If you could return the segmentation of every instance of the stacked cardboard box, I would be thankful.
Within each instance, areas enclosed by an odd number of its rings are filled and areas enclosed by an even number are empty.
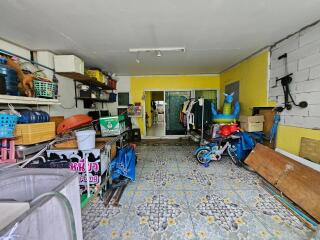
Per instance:
[[[264,117],[263,115],[257,115],[253,116],[240,116],[239,121],[240,121],[240,125],[242,129],[248,132],[254,132],[263,131],[263,127]]]

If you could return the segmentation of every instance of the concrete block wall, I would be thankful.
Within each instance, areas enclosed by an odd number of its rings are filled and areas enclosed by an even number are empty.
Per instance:
[[[285,125],[308,128],[320,128],[320,22],[303,30],[280,42],[271,48],[269,91],[269,100],[277,102],[278,106],[283,105],[284,101],[284,96],[282,87],[280,81],[275,88],[276,79],[285,76],[285,69],[284,60],[278,60],[279,56],[287,52],[288,69],[288,73],[293,73],[293,80],[290,85],[290,89],[293,97],[296,102],[305,101],[309,103],[308,107],[303,109],[295,106],[293,106],[292,110],[284,110],[281,114],[281,124]]]

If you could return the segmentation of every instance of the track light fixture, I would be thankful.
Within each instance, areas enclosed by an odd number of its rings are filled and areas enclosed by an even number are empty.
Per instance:
[[[133,48],[129,49],[130,54],[131,53],[135,53],[137,54],[136,58],[136,62],[139,63],[141,62],[139,58],[140,54],[145,53],[153,53],[158,57],[162,57],[163,53],[166,52],[179,52],[183,53],[186,51],[185,47],[167,47],[165,48]]]

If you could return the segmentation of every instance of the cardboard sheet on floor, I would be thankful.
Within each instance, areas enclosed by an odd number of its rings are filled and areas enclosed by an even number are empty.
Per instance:
[[[320,172],[319,172],[281,154],[267,147],[258,143],[254,149],[247,158],[245,162],[264,178],[279,190],[282,192],[290,199],[316,219],[316,220],[320,221]]]

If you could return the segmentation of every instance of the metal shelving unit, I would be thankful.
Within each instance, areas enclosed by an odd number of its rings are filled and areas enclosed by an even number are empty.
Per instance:
[[[90,103],[91,102],[101,102],[102,104],[102,109],[103,107],[103,103],[111,103],[113,102],[106,99],[92,98],[84,97],[80,97],[78,96],[77,87],[77,82],[79,82],[83,84],[88,86],[97,91],[108,90],[117,90],[112,88],[104,84],[99,82],[93,78],[87,78],[92,79],[95,81],[83,80],[78,80],[74,79],[74,88],[76,104],[76,108],[78,105],[78,100],[82,100]],[[103,85],[103,87],[100,86]]]
[[[57,105],[61,104],[58,99],[52,99],[38,98],[30,97],[18,96],[4,95],[0,95],[0,104],[9,104],[7,103],[14,104],[33,105]]]
[[[92,194],[89,193],[86,197],[87,198],[85,202],[81,207],[82,208],[86,207],[87,204],[95,198],[99,196],[101,197],[104,191],[108,190],[108,186],[112,185],[110,166],[112,160],[111,157],[111,146],[116,143],[119,142],[119,147],[122,148],[126,146],[124,139],[126,139],[128,134],[128,130],[119,135],[112,138],[113,139],[105,144],[105,149],[107,154],[107,158],[108,166],[105,178],[104,179],[101,183],[96,189],[94,193]],[[88,162],[85,163],[88,164]]]

